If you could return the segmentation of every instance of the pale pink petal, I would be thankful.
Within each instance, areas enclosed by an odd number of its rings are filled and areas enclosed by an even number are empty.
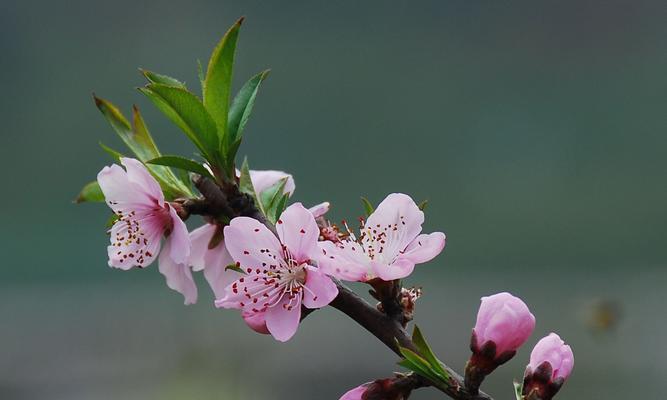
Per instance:
[[[254,331],[261,334],[268,334],[270,333],[268,329],[266,324],[265,313],[263,312],[252,312],[242,311],[242,317],[248,326]]]
[[[324,202],[309,208],[309,212],[313,215],[314,218],[318,218],[324,215],[329,211],[330,207],[330,203],[328,202]]]
[[[360,245],[351,241],[347,241],[339,243],[334,243],[330,241],[317,242],[320,249],[320,254],[317,258],[319,268],[325,273],[336,278],[348,281],[365,281],[367,277],[372,271],[370,264],[372,262],[365,253]]]
[[[216,225],[207,223],[202,226],[193,230],[189,234],[191,245],[191,251],[189,263],[192,267],[193,271],[201,271],[206,267],[205,257],[210,250],[208,247],[211,239],[216,230]],[[223,245],[218,245],[223,248]]]
[[[193,279],[190,268],[184,263],[180,263],[176,262],[170,257],[171,251],[170,247],[172,243],[168,241],[165,245],[164,251],[160,254],[159,261],[159,272],[164,275],[166,279],[167,286],[183,295],[185,299],[184,303],[187,305],[196,303],[197,299],[197,288]]]
[[[306,278],[303,302],[304,305],[309,308],[320,308],[329,304],[338,294],[338,289],[335,283],[326,275],[313,266],[307,266],[306,269],[307,274]]]
[[[420,234],[405,250],[403,254],[398,257],[405,258],[416,264],[428,262],[438,255],[445,248],[445,234],[441,232],[435,232],[430,234]]]
[[[544,362],[548,362],[552,368],[552,379],[559,379],[557,378],[567,379],[571,373],[574,363],[574,357],[570,346],[566,344],[556,333],[550,333],[549,335],[541,339],[535,346],[531,353],[528,367],[534,371],[538,366]]]
[[[267,309],[265,315],[267,327],[272,336],[278,341],[285,342],[292,338],[299,326],[301,311],[301,305],[299,295],[291,300],[288,295],[284,295],[280,303],[272,307]]]
[[[299,203],[294,203],[288,207],[281,215],[276,224],[276,229],[282,243],[286,245],[295,260],[299,262],[305,262],[318,256],[317,242],[319,237],[319,229],[312,214]]]
[[[176,263],[186,263],[190,254],[191,247],[187,228],[185,224],[178,215],[175,209],[170,204],[168,206],[172,224],[171,232],[166,242],[170,244],[170,256]]]
[[[407,259],[398,258],[393,263],[388,265],[380,262],[372,261],[371,266],[376,276],[385,281],[389,281],[404,278],[410,275],[414,269],[415,263]]]
[[[271,170],[250,170],[250,176],[256,193],[260,194],[265,190],[276,184],[280,179],[288,178],[284,189],[284,193],[294,194],[295,186],[294,179],[291,175],[281,171]]]
[[[366,383],[364,384],[352,389],[344,394],[339,400],[362,400],[363,396],[366,391],[367,387],[370,383]]]
[[[224,297],[226,288],[241,276],[239,273],[233,270],[225,268],[233,262],[222,244],[220,244],[216,249],[220,248],[223,250],[215,252],[220,256],[221,259],[227,259],[228,263],[224,261],[220,262],[212,262],[208,264],[204,270],[204,275],[209,285],[214,293],[216,299],[220,299]]]
[[[262,269],[268,266],[277,264],[277,259],[282,258],[282,250],[281,245],[277,237],[265,226],[253,218],[245,217],[236,217],[230,223],[230,225],[224,228],[225,245],[233,260],[238,263],[244,271],[251,270]]]
[[[97,180],[108,204],[115,211],[124,211],[128,205],[134,205],[139,204],[143,205],[150,204],[151,200],[138,185],[129,182],[126,171],[118,165],[114,164],[108,167],[104,167],[97,175]]]
[[[160,206],[164,203],[164,196],[159,184],[144,165],[139,161],[133,158],[121,158],[120,161],[125,167],[127,172],[128,180],[140,186],[148,194],[157,201]]]
[[[389,260],[396,256],[410,244],[417,236],[421,232],[424,219],[424,214],[409,196],[399,193],[392,193],[383,200],[369,217],[364,226],[364,238],[361,240],[365,248],[370,242],[375,242],[376,250],[383,246],[383,253],[385,258]],[[382,244],[378,242],[382,240],[386,242]]]

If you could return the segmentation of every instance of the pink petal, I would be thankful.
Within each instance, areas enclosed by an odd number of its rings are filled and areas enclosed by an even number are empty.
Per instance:
[[[417,236],[421,232],[424,219],[424,214],[409,196],[399,193],[392,193],[383,200],[369,217],[365,225],[365,230],[382,229],[386,227],[392,227],[387,231],[388,237],[386,238],[387,246],[387,252],[391,253],[390,248],[394,250],[396,254],[401,250],[405,249]],[[396,226],[396,230],[392,229]]]
[[[207,223],[189,233],[189,236],[191,244],[190,264],[192,267],[193,271],[200,271],[204,269],[206,265],[205,258],[209,251],[210,251],[208,247],[211,239],[216,230],[216,225]],[[220,247],[224,248],[223,244],[219,244]]]
[[[277,262],[275,257],[281,257],[282,251],[281,245],[277,237],[265,226],[256,220],[248,217],[236,217],[230,223],[230,225],[224,228],[225,245],[231,256],[234,261],[240,264],[240,267],[245,270],[249,269],[253,270],[276,264]]]
[[[242,317],[248,326],[254,331],[261,334],[269,334],[269,332],[266,324],[265,313],[263,312],[254,312],[242,311]]]
[[[318,204],[310,208],[309,207],[309,211],[313,216],[314,218],[318,218],[324,215],[329,211],[330,207],[330,203],[328,202],[324,202],[319,204]]]
[[[393,263],[388,265],[381,262],[372,261],[371,265],[375,274],[382,280],[387,281],[404,278],[410,275],[414,269],[415,264],[408,259],[398,258]]]
[[[208,264],[204,271],[205,278],[214,293],[216,299],[220,299],[224,297],[226,288],[236,280],[239,278],[240,274],[232,269],[225,269],[232,261],[228,254],[222,254],[222,259],[229,257],[229,262],[213,262]],[[224,253],[227,253],[223,246],[219,245],[222,249]]]
[[[406,248],[404,253],[399,257],[405,258],[416,264],[428,262],[438,255],[445,248],[445,234],[441,232],[436,232],[429,234],[421,234]]]
[[[107,202],[114,211],[124,210],[128,205],[137,205],[135,204],[147,205],[151,204],[151,200],[144,192],[141,187],[133,183],[129,182],[127,172],[118,165],[114,164],[109,167],[105,167],[97,174],[97,180],[104,195]]]
[[[133,158],[121,158],[120,161],[125,167],[127,172],[128,180],[140,186],[148,194],[157,201],[160,206],[164,203],[164,196],[159,184],[156,180],[150,173],[143,163]]]
[[[304,305],[309,308],[320,308],[329,304],[338,294],[338,290],[335,283],[327,276],[316,268],[311,266],[306,266],[307,273],[303,301]]]
[[[172,243],[168,241],[165,245],[164,251],[160,254],[159,261],[159,272],[164,275],[166,279],[167,286],[183,295],[185,299],[184,303],[187,305],[196,303],[197,299],[197,288],[193,279],[190,269],[186,264],[176,262],[170,257],[171,251],[170,247]]]
[[[299,203],[294,203],[288,207],[281,215],[276,225],[276,229],[281,241],[289,250],[294,257],[299,262],[305,262],[318,256],[318,250],[317,243],[319,236],[319,229],[312,214]]]
[[[320,253],[317,258],[319,269],[328,275],[347,281],[365,281],[368,274],[372,272],[370,265],[371,261],[366,255],[360,245],[354,242],[348,241],[342,242],[337,244],[330,241],[317,242],[320,249]]]
[[[366,383],[364,384],[359,386],[345,393],[339,400],[362,400],[363,396],[366,391],[367,387],[370,383]]]
[[[280,303],[268,309],[265,313],[267,328],[273,337],[278,341],[285,342],[292,338],[299,326],[301,311],[301,304],[299,296],[295,297],[290,304],[289,296],[284,295]]]
[[[251,170],[250,173],[251,180],[256,193],[259,194],[272,186],[282,179],[287,177],[287,181],[284,189],[284,193],[288,193],[291,195],[295,189],[295,184],[292,175],[286,173],[281,171],[271,170]]]
[[[170,250],[170,256],[176,263],[186,263],[190,254],[191,246],[187,229],[185,224],[178,215],[175,209],[170,205],[168,205],[172,226],[171,232],[167,240]]]

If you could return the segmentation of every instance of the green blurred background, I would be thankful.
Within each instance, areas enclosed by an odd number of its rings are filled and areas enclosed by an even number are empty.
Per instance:
[[[663,399],[667,359],[665,305],[667,217],[667,117],[667,8],[662,0],[330,2],[324,1],[261,2],[256,1],[3,1],[0,5],[1,160],[3,168],[0,291],[0,399],[335,399],[348,388],[397,370],[395,355],[333,309],[320,310],[306,320],[293,340],[283,345],[249,331],[236,313],[213,309],[212,296],[202,282],[199,304],[184,308],[180,295],[167,289],[156,268],[125,273],[106,267],[104,226],[108,213],[103,205],[72,205],[74,196],[109,160],[96,143],[122,147],[91,101],[91,91],[120,105],[126,113],[137,102],[164,153],[193,154],[193,146],[134,89],[143,83],[137,66],[179,77],[197,88],[196,59],[207,60],[213,46],[235,19],[246,14],[237,57],[236,85],[267,66],[273,73],[263,87],[241,151],[256,169],[281,169],[293,173],[297,183],[296,200],[310,204],[329,199],[334,205],[332,218],[354,218],[361,214],[360,194],[378,203],[388,192],[401,191],[429,201],[426,231],[443,230],[448,234],[447,250],[432,263],[419,267],[408,282],[425,288],[416,318],[441,357],[460,370],[468,355],[467,346],[480,296],[506,290],[524,298],[538,319],[536,332],[516,358],[488,379],[485,388],[499,399],[511,399],[511,379],[521,377],[532,345],[542,336],[556,330],[575,349],[576,368],[559,399]],[[436,391],[420,390],[414,399],[443,398]]]

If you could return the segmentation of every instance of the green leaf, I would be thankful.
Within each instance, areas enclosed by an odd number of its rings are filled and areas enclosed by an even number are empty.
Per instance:
[[[75,203],[92,202],[104,202],[105,198],[103,193],[97,181],[92,181],[84,186],[80,192],[75,199]]]
[[[205,75],[203,71],[203,67],[201,61],[202,60],[197,59],[197,70],[198,78],[202,89],[202,91],[205,83]]]
[[[246,274],[246,272],[240,268],[240,267],[235,264],[230,264],[225,267],[225,270],[231,270],[244,274]]]
[[[190,92],[182,88],[170,86],[162,84],[150,84],[145,87],[138,89],[143,93],[171,120],[180,128],[197,147],[205,158],[212,163],[216,163],[218,151],[217,141],[216,126],[213,120],[198,98]]]
[[[176,176],[172,170],[166,167],[156,165],[150,166],[146,166],[158,180],[163,188],[163,190],[174,197],[184,196],[192,196],[192,191],[189,180],[187,176],[183,180]],[[153,143],[154,150],[150,154],[156,154],[155,158],[162,156],[155,145],[144,121],[137,107],[133,105],[133,112],[132,127],[135,137],[145,137],[150,138],[151,143]],[[145,163],[150,160],[141,158],[139,159]]]
[[[435,355],[423,336],[419,327],[415,324],[413,332],[412,339],[422,356],[428,361],[432,368],[438,372],[441,375],[446,378],[448,377],[448,373],[444,369],[441,363]]]
[[[109,155],[110,155],[113,160],[119,163],[120,163],[120,158],[124,156],[119,152],[107,146],[103,143],[99,142],[100,147]]]
[[[168,156],[163,156],[147,161],[147,163],[152,164],[172,167],[177,168],[188,171],[193,172],[206,177],[213,178],[212,174],[200,163],[180,156],[172,155],[166,155]]]
[[[110,229],[120,218],[117,214],[113,213],[112,213],[108,219],[105,224],[105,228],[108,229]]]
[[[160,74],[147,70],[139,68],[139,70],[150,83],[164,84],[165,85],[183,88],[186,89],[186,85],[178,80],[169,76]]]
[[[248,162],[246,157],[243,162],[241,167],[239,179],[239,188],[240,192],[251,196],[255,204],[260,210],[260,211],[266,215],[262,206],[262,204],[258,199],[257,193],[255,191],[250,175]]]
[[[259,194],[260,200],[262,204],[262,207],[266,216],[270,222],[275,223],[277,219],[276,212],[277,207],[278,207],[284,192],[284,189],[288,179],[287,177],[281,179],[273,185],[263,191]]]
[[[288,199],[289,199],[290,195],[289,193],[284,193],[286,194],[283,194],[275,208],[275,216],[274,220],[277,221],[280,217],[281,213],[282,214],[286,207]]]
[[[160,156],[159,152],[152,138],[147,130],[136,107],[133,108],[133,122],[140,121],[140,129],[136,130],[130,124],[117,107],[107,100],[93,96],[96,105],[119,136],[128,147],[142,162]]]
[[[432,380],[437,381],[442,380],[430,367],[427,361],[417,354],[412,351],[408,349],[403,347],[398,347],[405,360],[400,361],[398,364],[407,368],[418,374],[428,378]]]
[[[228,116],[234,55],[238,38],[239,30],[244,18],[242,17],[229,29],[214,49],[209,61],[203,87],[203,93],[204,105],[217,125],[219,144],[222,148],[227,131],[227,120]]]
[[[429,201],[428,200],[424,200],[418,204],[418,206],[419,210],[424,211],[428,205]]]
[[[227,138],[228,146],[240,139],[245,126],[248,120],[253,108],[256,96],[258,92],[261,82],[268,77],[270,70],[266,70],[256,75],[246,82],[235,97],[231,104],[228,117],[228,129]],[[227,156],[233,158],[233,154]]]
[[[523,396],[522,395],[523,387],[523,383],[522,383],[515,381],[513,383],[516,400],[524,400]]]
[[[362,203],[364,207],[365,213],[367,217],[371,215],[374,211],[374,207],[373,206],[367,198],[362,196],[361,199]]]
[[[413,372],[417,373],[417,374],[433,381],[437,381],[439,378],[431,374],[427,369],[422,366],[418,364],[415,364],[408,359],[404,359],[396,363],[399,365]]]

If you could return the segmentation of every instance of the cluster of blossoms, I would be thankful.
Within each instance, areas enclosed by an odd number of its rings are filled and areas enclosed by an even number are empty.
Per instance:
[[[386,281],[408,277],[416,264],[428,261],[440,253],[445,245],[445,235],[441,232],[421,234],[424,214],[409,196],[402,194],[390,194],[367,219],[358,238],[350,232],[342,234],[329,224],[321,228],[316,221],[328,211],[328,202],[307,209],[300,203],[295,203],[286,208],[275,223],[275,233],[256,219],[244,216],[235,217],[224,227],[216,222],[208,222],[189,233],[177,210],[180,204],[167,202],[158,183],[138,159],[122,158],[121,162],[125,169],[115,164],[100,171],[98,181],[108,205],[118,217],[110,231],[112,243],[108,246],[109,266],[126,270],[146,267],[156,259],[169,287],[183,294],[186,305],[197,301],[197,289],[191,271],[202,271],[216,298],[215,305],[220,308],[239,309],[244,319],[254,331],[270,334],[279,341],[289,340],[295,333],[300,321],[302,306],[312,309],[325,307],[337,296],[338,290],[332,278],[363,282],[378,278]],[[285,193],[290,195],[295,187],[292,176],[278,171],[250,171],[253,185],[258,194],[286,177]],[[222,234],[219,240],[214,240],[221,229]],[[161,240],[167,238],[161,250]],[[326,234],[334,229],[336,235]]]
[[[192,273],[202,272],[215,297],[215,307],[236,310],[251,329],[283,342],[293,338],[304,316],[316,309],[330,305],[344,312],[402,357],[400,365],[413,372],[364,384],[343,395],[342,400],[405,400],[415,388],[432,386],[455,399],[492,399],[478,390],[485,377],[515,355],[518,348],[525,343],[535,327],[535,319],[523,301],[505,292],[483,298],[471,339],[472,355],[465,368],[465,379],[455,376],[434,354],[416,326],[412,339],[404,332],[414,315],[416,300],[423,294],[420,288],[403,288],[401,280],[411,275],[416,265],[432,260],[444,250],[446,238],[443,232],[423,233],[424,211],[406,194],[390,193],[375,209],[366,201],[366,217],[360,219],[360,228],[355,234],[344,221],[341,229],[326,218],[330,203],[322,203],[308,209],[298,202],[288,205],[296,186],[291,175],[280,171],[251,171],[245,161],[239,172],[234,162],[260,85],[269,70],[253,75],[231,99],[232,66],[242,17],[230,28],[214,49],[205,72],[200,70],[201,97],[176,78],[141,70],[148,83],[140,89],[187,137],[198,150],[198,160],[160,153],[138,109],[134,106],[131,124],[111,102],[97,97],[94,102],[136,158],[127,157],[103,145],[117,163],[100,170],[95,181],[85,186],[76,201],[105,201],[114,213],[108,249],[108,265],[123,270],[148,267],[156,261],[168,287],[182,294],[186,305],[196,303],[199,292]],[[548,335],[535,346],[517,397],[523,400],[551,400],[570,374],[574,363],[571,349],[555,334]],[[371,294],[379,303],[374,307],[347,288],[341,281],[364,282],[372,287]],[[192,215],[203,216],[203,224],[190,231],[184,222]]]

